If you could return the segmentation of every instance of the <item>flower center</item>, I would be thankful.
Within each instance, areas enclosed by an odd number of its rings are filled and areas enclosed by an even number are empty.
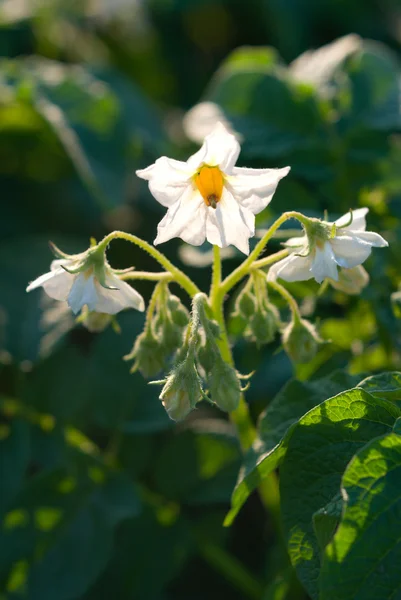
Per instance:
[[[218,166],[212,166],[204,165],[199,168],[194,177],[195,183],[207,206],[210,206],[215,209],[222,196],[224,182],[222,173]]]

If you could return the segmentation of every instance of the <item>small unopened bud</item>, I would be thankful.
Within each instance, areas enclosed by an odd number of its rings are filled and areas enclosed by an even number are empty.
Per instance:
[[[85,306],[77,320],[79,322],[89,331],[93,333],[97,333],[101,332],[109,326],[112,322],[113,317],[109,314],[90,311]]]
[[[211,371],[215,363],[215,353],[210,345],[206,343],[198,348],[197,354],[199,362],[207,375]]]
[[[330,278],[329,281],[333,288],[350,295],[357,295],[361,292],[363,288],[367,286],[369,282],[369,275],[361,264],[353,268],[347,269],[342,268],[339,272],[338,282]]]
[[[171,419],[177,421],[184,419],[195,406],[197,402],[201,400],[202,396],[202,391],[198,375],[192,357],[188,357],[184,361],[174,368],[167,378],[167,379],[159,398]]]
[[[313,325],[309,322],[300,318],[294,318],[287,326],[283,332],[282,339],[283,347],[290,358],[296,363],[306,363],[313,359],[317,352],[319,344],[323,342]]]
[[[178,297],[174,295],[170,295],[168,299],[167,306],[170,311],[172,320],[176,325],[182,328],[187,326],[189,322],[189,312],[182,303]]]
[[[144,377],[147,378],[153,377],[163,370],[165,366],[164,355],[158,341],[150,331],[145,331],[137,337],[132,350],[131,353],[125,356],[123,360],[133,360],[135,361],[131,371],[132,372],[139,370]]]
[[[251,319],[247,331],[247,336],[251,338],[259,346],[272,342],[278,329],[279,323],[279,313],[276,307],[270,304],[269,304],[256,312]]]
[[[254,296],[248,291],[244,291],[239,295],[235,304],[236,312],[240,314],[243,317],[248,318],[253,316],[255,312],[256,308],[256,304]]]
[[[236,372],[234,368],[225,362],[219,357],[213,366],[208,379],[209,390],[211,399],[220,409],[227,412],[231,412],[237,408],[239,404],[241,391],[241,386]]]
[[[178,326],[169,319],[165,319],[162,326],[160,334],[160,343],[167,357],[176,351],[182,345],[183,339],[183,333],[182,328]]]

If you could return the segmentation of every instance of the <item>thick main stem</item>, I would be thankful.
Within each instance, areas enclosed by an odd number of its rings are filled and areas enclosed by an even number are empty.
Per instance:
[[[223,360],[234,367],[234,361],[228,339],[225,322],[223,308],[223,299],[220,294],[221,282],[221,264],[220,249],[214,245],[214,256],[212,282],[209,299],[214,316],[219,325],[221,334],[218,343],[219,349]],[[237,409],[230,413],[230,418],[236,427],[241,445],[244,451],[250,448],[256,437],[256,431],[249,414],[248,408],[242,393],[241,395],[239,405]]]
[[[200,292],[199,288],[195,285],[189,277],[179,269],[165,256],[150,244],[135,235],[120,231],[114,231],[108,235],[99,243],[98,247],[105,250],[110,242],[115,239],[123,239],[136,245],[147,252],[165,268],[173,276],[175,281],[192,297],[196,294]]]

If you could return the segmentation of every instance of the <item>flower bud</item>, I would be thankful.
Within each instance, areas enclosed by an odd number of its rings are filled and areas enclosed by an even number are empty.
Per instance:
[[[197,354],[199,363],[204,370],[206,374],[210,373],[215,363],[215,353],[208,343],[206,343],[198,348]]]
[[[189,320],[189,312],[184,306],[178,297],[174,295],[170,295],[168,299],[167,304],[169,310],[171,314],[172,321],[178,326],[182,328],[187,327]]]
[[[173,354],[182,344],[183,338],[182,328],[178,326],[174,323],[167,317],[163,322],[160,333],[160,343],[166,356]]]
[[[363,288],[367,286],[369,282],[369,275],[361,264],[357,266],[349,269],[342,268],[339,272],[338,282],[332,279],[328,279],[333,288],[350,295],[359,295]]]
[[[282,339],[283,347],[290,358],[296,363],[306,363],[312,360],[316,354],[318,349],[318,345],[324,341],[319,336],[314,326],[309,322],[300,318],[294,318],[287,326],[283,332]]]
[[[279,313],[276,307],[270,304],[260,309],[258,309],[251,319],[248,327],[246,331],[246,336],[253,341],[259,346],[272,342],[278,329],[279,321]]]
[[[236,312],[240,314],[243,318],[249,318],[253,316],[255,312],[256,308],[256,304],[254,296],[248,291],[243,291],[238,297],[235,304]]]
[[[208,381],[210,396],[212,401],[222,410],[227,412],[231,412],[237,408],[239,404],[241,391],[240,383],[234,368],[225,362],[220,356],[215,362],[209,376]]]
[[[188,356],[184,361],[174,368],[167,378],[167,379],[159,398],[171,419],[177,421],[184,419],[195,406],[197,402],[201,400],[202,396],[202,390],[200,384],[199,377],[196,371],[192,356]]]
[[[157,339],[153,335],[151,331],[143,331],[137,338],[130,354],[125,356],[123,360],[135,360],[133,367],[131,369],[131,373],[139,370],[145,378],[149,378],[158,374],[165,366],[164,354]]]

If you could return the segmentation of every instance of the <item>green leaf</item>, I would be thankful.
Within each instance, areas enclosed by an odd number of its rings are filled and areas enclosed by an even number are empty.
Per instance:
[[[287,383],[261,415],[258,424],[259,436],[264,443],[270,446],[277,444],[291,424],[295,422],[307,412],[325,400],[345,390],[354,388],[361,379],[361,375],[351,375],[344,371],[338,370],[325,377],[310,381],[302,381],[292,380]]]
[[[336,371],[328,377],[309,382],[301,382],[293,379],[285,385],[265,411],[261,414],[258,425],[260,441],[248,452],[238,477],[237,483],[232,495],[231,502],[232,507],[225,520],[225,525],[230,525],[249,496],[265,477],[279,465],[285,454],[292,426],[301,417],[311,409],[328,397],[333,396],[346,389],[352,388],[360,380],[360,376],[353,376],[341,371]]]
[[[108,561],[112,548],[114,527],[123,519],[139,513],[139,503],[133,485],[125,476],[106,469],[102,464],[89,457],[77,454],[74,462],[68,466],[40,474],[30,480],[8,508],[1,525],[0,580],[7,591],[18,591],[23,597],[32,600],[68,600],[80,596],[94,580]],[[23,576],[19,578],[18,590],[14,589],[16,576],[15,568],[25,564]]]
[[[139,373],[130,374],[128,364],[122,359],[131,349],[133,341],[143,326],[143,316],[133,311],[117,316],[122,329],[121,334],[116,334],[111,327],[96,336],[89,336],[87,346],[65,345],[34,367],[26,377],[22,390],[24,402],[42,413],[52,414],[63,423],[75,423],[81,428],[82,423],[87,421],[105,429],[120,429],[127,433],[146,433],[171,427],[172,423],[158,398],[161,390],[156,386],[150,386]]]
[[[29,462],[30,454],[30,447],[29,426],[25,421],[18,419],[14,419],[9,423],[0,423],[0,479],[1,483],[0,506],[0,515],[2,515],[9,504],[22,485]]]
[[[341,515],[343,504],[343,500],[339,492],[337,493],[333,499],[325,506],[314,513],[313,518],[313,524],[314,530],[319,546],[320,550],[324,550],[326,546],[331,540],[338,525]]]
[[[370,376],[359,383],[358,386],[375,396],[395,401],[401,401],[401,372],[397,371],[393,371]]]
[[[2,291],[0,302],[0,311],[4,317],[0,322],[0,341],[2,349],[7,351],[18,362],[35,360],[40,356],[45,356],[53,349],[74,324],[74,318],[66,303],[57,303],[46,296],[40,291],[35,291],[28,294],[25,290],[30,281],[48,270],[52,258],[49,252],[48,237],[22,237],[14,239],[5,239],[0,245],[0,287]]]
[[[159,492],[165,497],[192,505],[198,505],[228,502],[238,473],[240,457],[240,450],[237,439],[229,428],[225,429],[218,421],[208,420],[204,427],[190,429],[169,438],[154,461],[153,468],[153,478]]]
[[[270,48],[261,48],[257,49],[245,47],[236,50],[227,58],[215,75],[205,99],[220,105],[237,130],[244,136],[242,150],[244,157],[250,158],[259,157],[279,157],[297,149],[320,146],[325,138],[323,109],[310,87],[290,80],[284,67],[279,65],[275,55]]]
[[[320,579],[321,600],[394,600],[400,598],[401,580],[401,542],[400,535],[401,501],[401,437],[393,432],[374,440],[365,446],[353,457],[344,474],[342,481],[342,493],[345,500],[345,506],[340,525],[331,543],[326,547]]]
[[[99,209],[106,210],[121,205],[125,199],[125,185],[132,165],[131,146],[135,146],[140,151],[149,146],[153,153],[162,140],[161,128],[157,114],[136,88],[125,83],[123,79],[109,72],[95,74],[82,65],[71,65],[38,57],[24,59],[2,61],[0,75],[14,92],[14,100],[33,108],[59,141],[79,179]]]
[[[364,41],[363,48],[348,60],[345,71],[348,75],[352,90],[352,102],[349,113],[346,117],[346,123],[351,128],[363,126],[368,129],[383,131],[399,129],[401,125],[400,102],[400,79],[401,73],[397,57],[382,44],[370,41]]]
[[[136,598],[146,600],[158,599],[164,587],[179,571],[193,550],[187,519],[178,516],[178,511],[173,507],[167,505],[154,509],[146,506],[140,517],[124,522],[124,526],[119,529],[112,559],[106,569],[101,576],[84,597],[84,600],[100,600]]]
[[[284,531],[291,561],[295,568],[301,581],[313,599],[318,597],[319,548],[313,527],[313,516],[318,510],[327,505],[339,491],[342,474],[352,456],[365,444],[373,438],[390,432],[401,411],[395,404],[387,400],[373,397],[362,389],[354,389],[342,393],[324,402],[307,413],[294,427],[285,458],[280,469],[280,485]]]

